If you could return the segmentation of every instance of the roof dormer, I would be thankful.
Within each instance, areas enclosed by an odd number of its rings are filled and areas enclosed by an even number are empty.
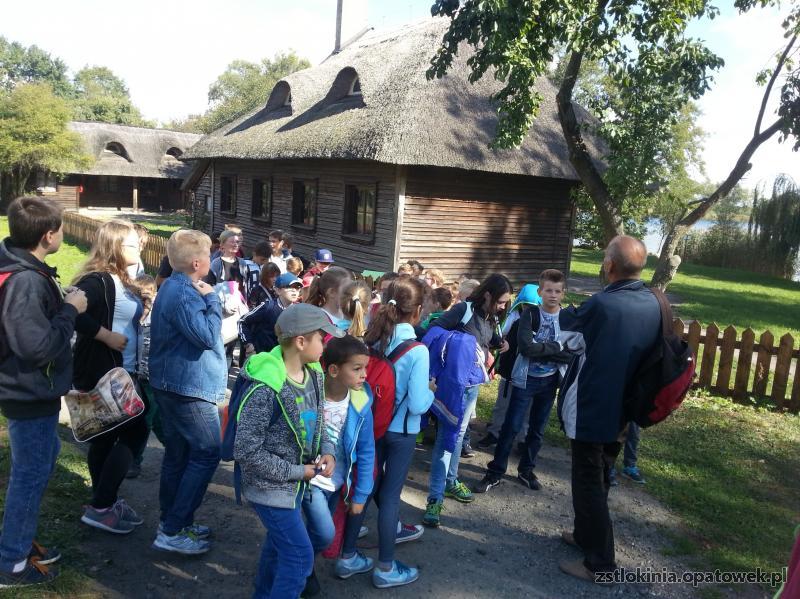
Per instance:
[[[292,98],[291,87],[287,81],[283,80],[275,84],[266,105],[266,110],[267,112],[284,107],[291,107]]]

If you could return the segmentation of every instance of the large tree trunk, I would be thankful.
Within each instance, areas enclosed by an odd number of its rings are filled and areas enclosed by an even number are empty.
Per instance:
[[[624,222],[619,204],[614,199],[593,161],[584,141],[572,101],[573,92],[583,58],[583,53],[573,51],[565,71],[564,77],[556,98],[561,126],[569,151],[570,161],[593,201],[602,222],[606,244],[617,235],[624,234]]]

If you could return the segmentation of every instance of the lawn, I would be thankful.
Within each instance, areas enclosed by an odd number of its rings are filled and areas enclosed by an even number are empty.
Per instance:
[[[87,247],[70,243],[64,241],[58,252],[48,257],[45,262],[57,269],[60,281],[63,286],[69,285],[86,259]],[[0,239],[4,239],[9,234],[7,217],[3,216],[0,219]]]
[[[669,290],[679,296],[681,302],[676,308],[677,315],[685,320],[699,320],[704,326],[715,322],[721,330],[730,325],[734,325],[740,333],[748,326],[754,330],[757,337],[765,330],[770,330],[775,336],[776,341],[788,331],[794,338],[796,344],[800,337],[800,283],[778,278],[743,271],[686,264],[682,264]],[[571,275],[597,277],[602,260],[602,252],[575,248],[572,255]],[[651,278],[657,258],[650,256],[643,278],[647,281]]]

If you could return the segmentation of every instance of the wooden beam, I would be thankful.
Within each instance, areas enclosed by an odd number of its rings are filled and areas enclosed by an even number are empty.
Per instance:
[[[137,178],[133,178],[133,193],[132,197],[133,205],[133,211],[136,212],[138,211],[138,182]]]
[[[391,263],[386,271],[394,271],[399,264],[401,248],[405,207],[407,176],[407,167],[402,165],[397,165],[396,169],[395,186],[395,198],[394,213],[395,235]]]

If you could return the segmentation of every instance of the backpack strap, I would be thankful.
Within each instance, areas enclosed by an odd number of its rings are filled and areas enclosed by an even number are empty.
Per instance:
[[[472,319],[474,312],[472,305],[472,302],[468,301],[464,301],[466,307],[465,312],[460,321],[461,328],[463,327]]]
[[[399,344],[387,357],[393,367],[398,360],[414,347],[425,344],[419,342],[414,339],[407,339]],[[390,422],[392,421],[398,412],[400,407],[407,397],[407,392],[406,395],[400,402],[396,402],[393,411]],[[408,410],[407,410],[404,420],[403,434],[407,435]]]
[[[662,334],[664,338],[672,336],[674,332],[672,328],[673,314],[671,307],[666,296],[660,289],[654,288],[648,288],[658,301],[661,315],[662,325]]]

